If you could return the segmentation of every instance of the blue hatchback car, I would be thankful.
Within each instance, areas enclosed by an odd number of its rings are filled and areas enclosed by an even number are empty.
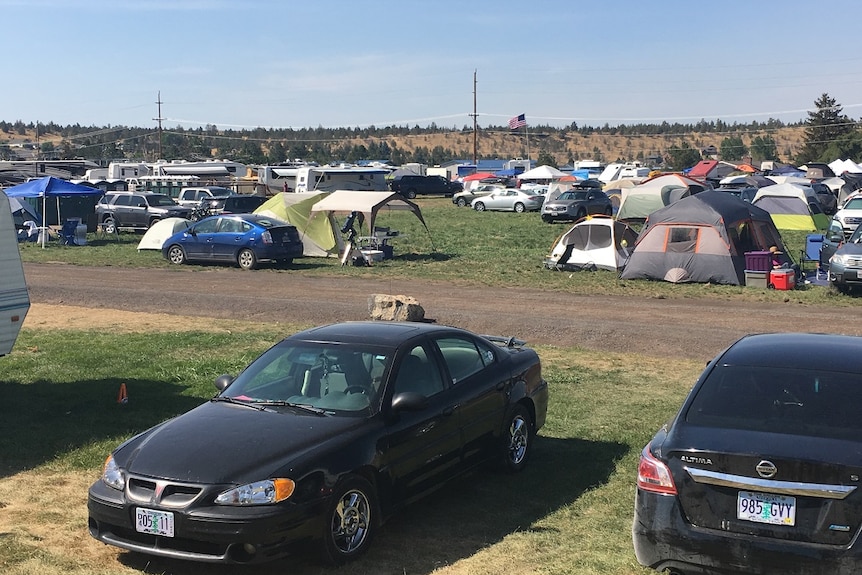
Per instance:
[[[286,265],[303,254],[303,244],[295,226],[272,217],[256,214],[232,214],[212,216],[201,220],[185,230],[176,233],[163,242],[162,255],[172,263],[181,264],[191,261],[235,263],[245,270],[255,269],[261,261],[268,261]]]

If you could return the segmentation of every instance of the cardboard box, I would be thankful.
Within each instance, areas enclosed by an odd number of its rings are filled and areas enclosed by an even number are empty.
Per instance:
[[[770,273],[769,287],[778,290],[791,290],[795,288],[795,272],[791,269],[774,269]]]
[[[768,271],[752,270],[745,269],[745,286],[765,289],[767,288],[769,272]]]

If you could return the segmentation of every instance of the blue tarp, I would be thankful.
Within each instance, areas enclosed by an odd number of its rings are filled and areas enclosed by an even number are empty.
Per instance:
[[[77,184],[61,179],[48,176],[11,187],[4,190],[8,197],[30,197],[57,196],[84,195],[101,195],[105,192],[99,189]]]

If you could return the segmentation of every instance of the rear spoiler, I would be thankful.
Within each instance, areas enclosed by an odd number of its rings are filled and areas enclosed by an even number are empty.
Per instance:
[[[483,335],[482,337],[494,343],[499,344],[503,344],[504,347],[520,347],[526,345],[526,341],[518,339],[513,336],[508,337],[498,336]]]

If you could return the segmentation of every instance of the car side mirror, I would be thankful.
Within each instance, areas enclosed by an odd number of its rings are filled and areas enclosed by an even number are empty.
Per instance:
[[[218,391],[223,391],[234,379],[233,375],[227,374],[223,374],[216,378],[214,382],[214,385]]]
[[[403,393],[398,393],[393,397],[391,405],[393,411],[400,411],[404,410],[411,411],[419,411],[426,408],[428,403],[427,397],[417,392],[401,392]]]

